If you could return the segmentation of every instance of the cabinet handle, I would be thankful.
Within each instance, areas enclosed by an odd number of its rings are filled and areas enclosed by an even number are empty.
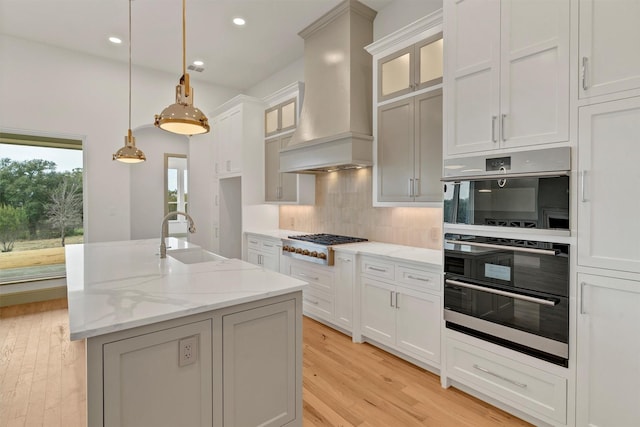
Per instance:
[[[397,309],[401,308],[399,306],[399,292],[395,292],[395,308]]]
[[[390,307],[394,307],[393,302],[393,296],[394,292],[392,291],[390,291]]]
[[[476,364],[474,364],[473,367],[478,370],[482,372],[486,373],[502,380],[508,382],[521,388],[526,388],[527,384],[522,383],[505,377],[501,375],[491,371]]]
[[[263,265],[263,257],[262,255],[258,255],[258,265]]]
[[[587,72],[588,58],[586,57],[582,57],[582,84],[582,88],[584,91],[588,90],[587,79]]]
[[[587,314],[584,310],[584,290],[586,283],[587,282],[581,282],[580,285],[580,300],[579,313],[582,314]]]
[[[307,298],[304,298],[304,301],[308,302],[315,305],[317,305],[320,303],[317,301],[311,300]]]
[[[491,136],[492,142],[497,143],[496,133],[495,129],[496,125],[497,116],[493,115],[495,116],[492,116],[491,129]]]
[[[418,178],[414,178],[413,193],[413,197],[417,197],[420,196],[420,179]]]
[[[419,276],[409,275],[406,277],[410,279],[417,280],[426,282],[430,282],[432,280],[425,278]]]
[[[409,197],[413,197],[413,179],[411,178],[409,179],[408,180],[408,189]]]
[[[273,244],[271,244],[263,243],[264,248],[265,247],[272,248],[273,246]]]
[[[375,271],[382,272],[386,273],[388,271],[385,269],[379,268],[371,266],[367,266],[367,269]]]
[[[215,206],[218,206],[219,204],[219,195],[216,194],[215,199]]]
[[[342,261],[346,263],[350,263],[351,261],[351,259],[350,258],[346,258],[340,257],[338,258],[341,262]]]
[[[502,114],[501,117],[501,137],[502,141],[506,141],[507,140],[505,130],[505,124],[507,115],[506,114]]]
[[[580,173],[581,187],[581,202],[585,203],[586,201],[587,203],[585,188],[585,183],[587,171],[585,170]]]
[[[307,278],[313,280],[317,281],[320,279],[317,277],[310,276],[304,273],[298,273],[298,276]]]
[[[259,242],[255,240],[249,240],[249,242],[253,244],[257,244]]]

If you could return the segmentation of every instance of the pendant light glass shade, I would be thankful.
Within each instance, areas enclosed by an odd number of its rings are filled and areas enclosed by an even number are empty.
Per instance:
[[[127,135],[125,137],[125,145],[121,148],[113,155],[113,159],[125,163],[139,163],[145,161],[146,157],[142,151],[135,146],[135,138],[132,133],[131,126],[131,4],[132,0],[129,0],[129,127]]]
[[[189,75],[186,71],[186,0],[183,0],[182,12],[183,16],[183,74],[176,88],[176,102],[163,110],[161,114],[155,116],[154,125],[164,130],[174,133],[184,135],[192,135],[205,133],[209,132],[210,128],[207,118],[203,112],[193,106],[193,92],[189,82]]]

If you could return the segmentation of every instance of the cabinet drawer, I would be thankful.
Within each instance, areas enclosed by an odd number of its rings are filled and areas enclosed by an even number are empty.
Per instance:
[[[393,262],[386,262],[378,259],[366,257],[362,257],[361,262],[361,272],[368,275],[387,279],[394,280],[395,272],[395,266]]]
[[[281,241],[275,242],[277,241],[263,240],[260,243],[260,247],[263,252],[272,254],[277,255],[279,254],[281,245]]]
[[[253,236],[248,236],[247,241],[247,245],[248,249],[259,250],[261,245],[261,240],[260,239]]]
[[[329,320],[333,317],[333,303],[332,298],[322,292],[319,292],[311,288],[303,290],[303,311],[309,314],[313,314]]]
[[[333,276],[331,273],[317,269],[303,266],[296,264],[292,264],[290,270],[290,276],[294,277],[309,283],[311,287],[330,294],[333,295]]]
[[[440,291],[441,289],[440,282],[441,284],[440,274],[411,267],[402,265],[398,265],[396,269],[396,281],[399,283],[411,288],[418,290],[423,290]]]
[[[257,237],[253,235],[247,235],[247,248],[251,250],[255,250],[276,255],[280,253],[281,241],[279,240],[273,240]]]
[[[562,423],[566,423],[566,398],[567,388],[566,379],[554,375],[536,368],[522,364],[513,360],[448,337],[446,363],[448,376],[503,402],[514,406],[534,416],[543,416]]]

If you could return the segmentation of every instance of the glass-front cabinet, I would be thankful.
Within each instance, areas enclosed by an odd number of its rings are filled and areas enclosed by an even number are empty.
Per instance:
[[[297,125],[296,105],[297,103],[296,98],[292,98],[270,108],[265,111],[265,136],[269,136],[290,130],[295,129]]]
[[[378,63],[379,82],[378,87],[378,102],[386,100],[430,86],[441,83],[443,72],[443,47],[442,32],[421,42],[407,47],[381,59]]]

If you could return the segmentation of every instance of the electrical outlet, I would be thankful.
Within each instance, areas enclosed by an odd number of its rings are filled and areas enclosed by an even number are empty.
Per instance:
[[[179,366],[185,366],[196,362],[198,355],[198,335],[187,337],[179,340]]]

